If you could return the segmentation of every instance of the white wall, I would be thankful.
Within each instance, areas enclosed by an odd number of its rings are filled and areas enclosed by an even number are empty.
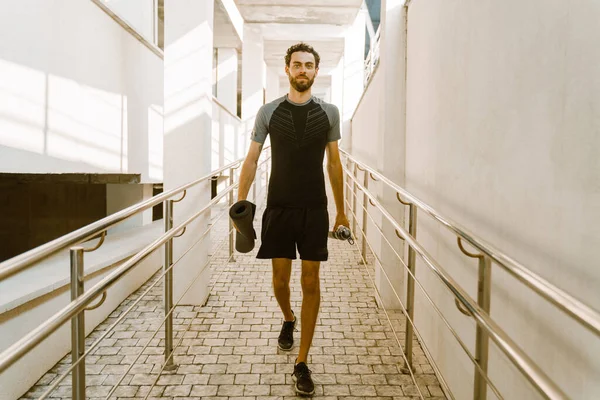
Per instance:
[[[198,179],[209,174],[211,170],[212,112],[213,108],[211,75],[213,68],[213,35],[214,3],[187,0],[171,3],[165,10],[165,76],[164,80],[165,108],[164,150],[165,170],[164,189],[170,190]],[[174,276],[174,299],[182,298],[181,304],[203,305],[209,294],[210,269],[205,267],[210,240],[210,234],[199,240],[206,230],[209,219],[208,213],[204,213],[187,226],[186,233],[174,243],[173,256],[174,260],[184,257],[179,264],[180,273]],[[177,226],[195,214],[210,201],[210,180],[189,189],[182,203],[177,203],[174,210],[174,226]]]
[[[68,0],[60,1],[26,0],[6,3],[0,16],[0,87],[0,172],[120,172],[141,173],[143,181],[162,179],[162,157],[157,161],[156,153],[162,154],[162,141],[157,139],[156,130],[162,133],[163,73],[163,61],[127,32],[91,1]]]
[[[600,310],[600,278],[596,250],[600,245],[600,169],[598,153],[600,146],[600,54],[596,49],[600,39],[600,4],[591,0],[572,3],[536,0],[528,2],[486,0],[411,2],[408,20],[408,62],[406,144],[406,185],[409,190],[447,216],[466,226],[552,283]],[[600,397],[600,359],[600,343],[597,338],[502,271],[498,266],[493,266],[492,316],[506,331],[571,398],[592,399]],[[416,322],[456,398],[472,398],[473,366],[417,288]],[[417,236],[429,252],[476,298],[477,262],[459,253],[454,236],[421,213]],[[420,261],[417,267],[418,277],[470,349],[474,351],[474,322],[457,311],[452,297]],[[505,398],[520,399],[540,398],[492,344],[490,375]],[[375,135],[381,135],[380,127],[365,122],[378,105],[368,100],[372,93],[367,92],[353,121],[353,153],[375,166]],[[380,85],[380,91],[388,84],[375,81],[370,85]]]
[[[114,12],[120,17],[126,21],[140,34],[152,43],[154,35],[154,2],[157,0],[101,0]]]
[[[236,116],[232,115],[230,111],[224,108],[216,102],[213,102],[212,111],[213,115],[212,124],[212,136],[211,171],[218,169],[244,156],[248,150],[249,142],[246,140],[250,138],[245,131],[245,124]]]
[[[266,95],[265,95],[267,103],[272,101],[276,99],[281,96],[280,93],[280,78],[277,71],[274,68],[268,67],[266,69],[267,78],[266,91]],[[286,94],[287,92],[287,84],[286,86]]]
[[[351,122],[351,127],[353,134],[349,143],[352,149],[352,155],[360,161],[371,166],[377,166],[380,146],[383,137],[382,103],[382,94],[385,90],[383,75],[378,68],[372,77],[359,103]],[[372,248],[367,247],[368,251],[372,250],[380,256],[379,248],[385,243],[381,238],[381,234],[374,225],[374,221],[377,226],[381,228],[381,214],[367,202],[367,209],[372,219],[367,216],[367,238]],[[362,226],[363,210],[363,196],[357,188],[356,227]],[[369,184],[369,189],[372,193],[377,195],[381,194],[381,185],[371,180]],[[354,197],[352,190],[346,185],[345,189],[349,190],[345,198],[353,205]],[[364,182],[364,174],[358,170],[358,180],[362,185]],[[377,267],[376,279],[379,287],[382,277]],[[353,229],[357,237],[361,236],[360,228]],[[347,213],[352,225],[353,212]]]

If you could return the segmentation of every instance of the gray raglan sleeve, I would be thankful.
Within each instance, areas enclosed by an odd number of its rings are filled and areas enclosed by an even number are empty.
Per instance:
[[[332,104],[327,104],[326,112],[329,118],[330,125],[330,129],[327,134],[327,141],[330,142],[336,141],[341,139],[340,118],[338,107]]]
[[[269,117],[265,105],[263,105],[259,110],[255,120],[254,127],[251,134],[251,140],[255,141],[262,144],[265,142],[268,132],[269,120],[268,122]]]

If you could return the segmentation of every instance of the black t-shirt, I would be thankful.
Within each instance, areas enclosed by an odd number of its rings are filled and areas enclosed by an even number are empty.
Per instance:
[[[302,104],[292,103],[286,95],[270,103],[263,105],[258,113],[251,139],[262,144],[270,134],[271,148],[271,173],[269,184],[267,202],[267,206],[317,208],[327,206],[323,166],[324,154],[327,143],[341,139],[340,131],[339,112],[336,106],[314,97]]]

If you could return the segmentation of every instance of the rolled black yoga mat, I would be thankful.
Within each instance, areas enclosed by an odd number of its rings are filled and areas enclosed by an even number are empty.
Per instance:
[[[256,209],[256,205],[246,200],[242,200],[232,205],[229,211],[229,215],[235,227],[237,228],[236,233],[235,247],[238,252],[243,253],[247,253],[253,250],[254,246],[255,246],[256,232],[253,226],[253,221]]]

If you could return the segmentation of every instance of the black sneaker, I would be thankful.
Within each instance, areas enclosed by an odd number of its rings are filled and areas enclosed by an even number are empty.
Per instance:
[[[315,387],[313,382],[311,378],[311,372],[303,361],[294,366],[294,371],[292,375],[293,379],[295,382],[295,389],[297,394],[309,396],[315,394]]]
[[[297,320],[294,314],[294,321],[284,321],[280,334],[278,338],[278,348],[284,351],[288,351],[292,349],[294,341],[293,338],[293,332],[295,328]]]

